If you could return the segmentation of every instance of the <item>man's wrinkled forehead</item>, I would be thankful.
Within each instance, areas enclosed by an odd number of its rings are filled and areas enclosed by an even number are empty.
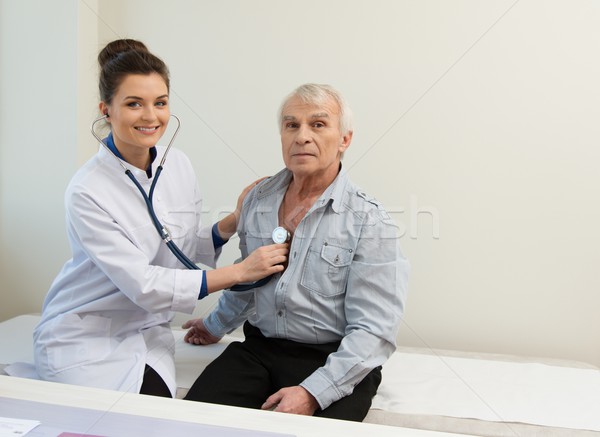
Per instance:
[[[307,102],[298,96],[294,96],[287,101],[282,110],[282,119],[285,120],[295,119],[299,115],[303,116],[308,113],[308,117],[313,119],[318,118],[331,118],[339,115],[339,108],[337,103],[333,98],[329,97],[316,102]]]

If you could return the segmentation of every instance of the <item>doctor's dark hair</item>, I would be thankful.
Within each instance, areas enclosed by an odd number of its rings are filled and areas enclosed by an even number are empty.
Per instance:
[[[108,43],[98,55],[98,60],[100,67],[99,87],[100,95],[100,99],[107,104],[111,104],[113,98],[118,89],[125,77],[131,74],[136,74],[147,75],[155,73],[161,76],[169,91],[170,87],[169,72],[167,66],[161,59],[150,53],[144,43],[131,39],[120,39]]]

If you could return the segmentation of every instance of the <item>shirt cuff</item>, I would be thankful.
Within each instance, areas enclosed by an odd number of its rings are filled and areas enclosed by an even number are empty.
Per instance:
[[[202,299],[207,296],[208,296],[207,279],[205,270],[203,272],[202,281],[200,289],[200,294],[199,292],[198,300]]]
[[[304,388],[316,399],[319,404],[321,409],[324,409],[328,407],[333,403],[345,396],[335,385],[332,381],[327,378],[321,371],[321,369],[318,369],[314,372],[299,385]]]
[[[224,240],[220,235],[218,229],[218,222],[213,225],[212,230],[212,237],[214,249],[216,250],[223,246],[228,240]]]
[[[221,337],[225,335],[227,331],[223,325],[218,319],[218,318],[215,314],[215,310],[208,315],[208,316],[203,319],[204,325],[207,331],[212,335],[217,337]]]

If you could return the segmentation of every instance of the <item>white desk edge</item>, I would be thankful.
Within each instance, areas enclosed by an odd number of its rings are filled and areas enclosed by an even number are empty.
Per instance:
[[[162,398],[63,384],[4,376],[0,375],[0,396],[9,398],[41,402],[52,404],[106,411],[172,420],[261,431],[292,434],[299,437],[318,436],[329,437],[333,435],[355,436],[374,435],[381,437],[389,436],[400,437],[404,436],[427,437],[459,436],[465,434],[456,434],[405,428],[294,415],[173,399]]]

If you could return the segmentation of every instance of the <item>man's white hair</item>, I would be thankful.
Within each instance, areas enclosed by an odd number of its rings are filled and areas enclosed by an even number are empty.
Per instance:
[[[339,128],[342,134],[345,135],[352,131],[352,113],[341,93],[329,85],[321,84],[307,83],[298,87],[285,98],[280,106],[278,122],[280,131],[283,125],[283,110],[290,100],[295,97],[299,97],[304,103],[316,105],[320,105],[332,98],[337,104],[339,108],[340,123]]]

